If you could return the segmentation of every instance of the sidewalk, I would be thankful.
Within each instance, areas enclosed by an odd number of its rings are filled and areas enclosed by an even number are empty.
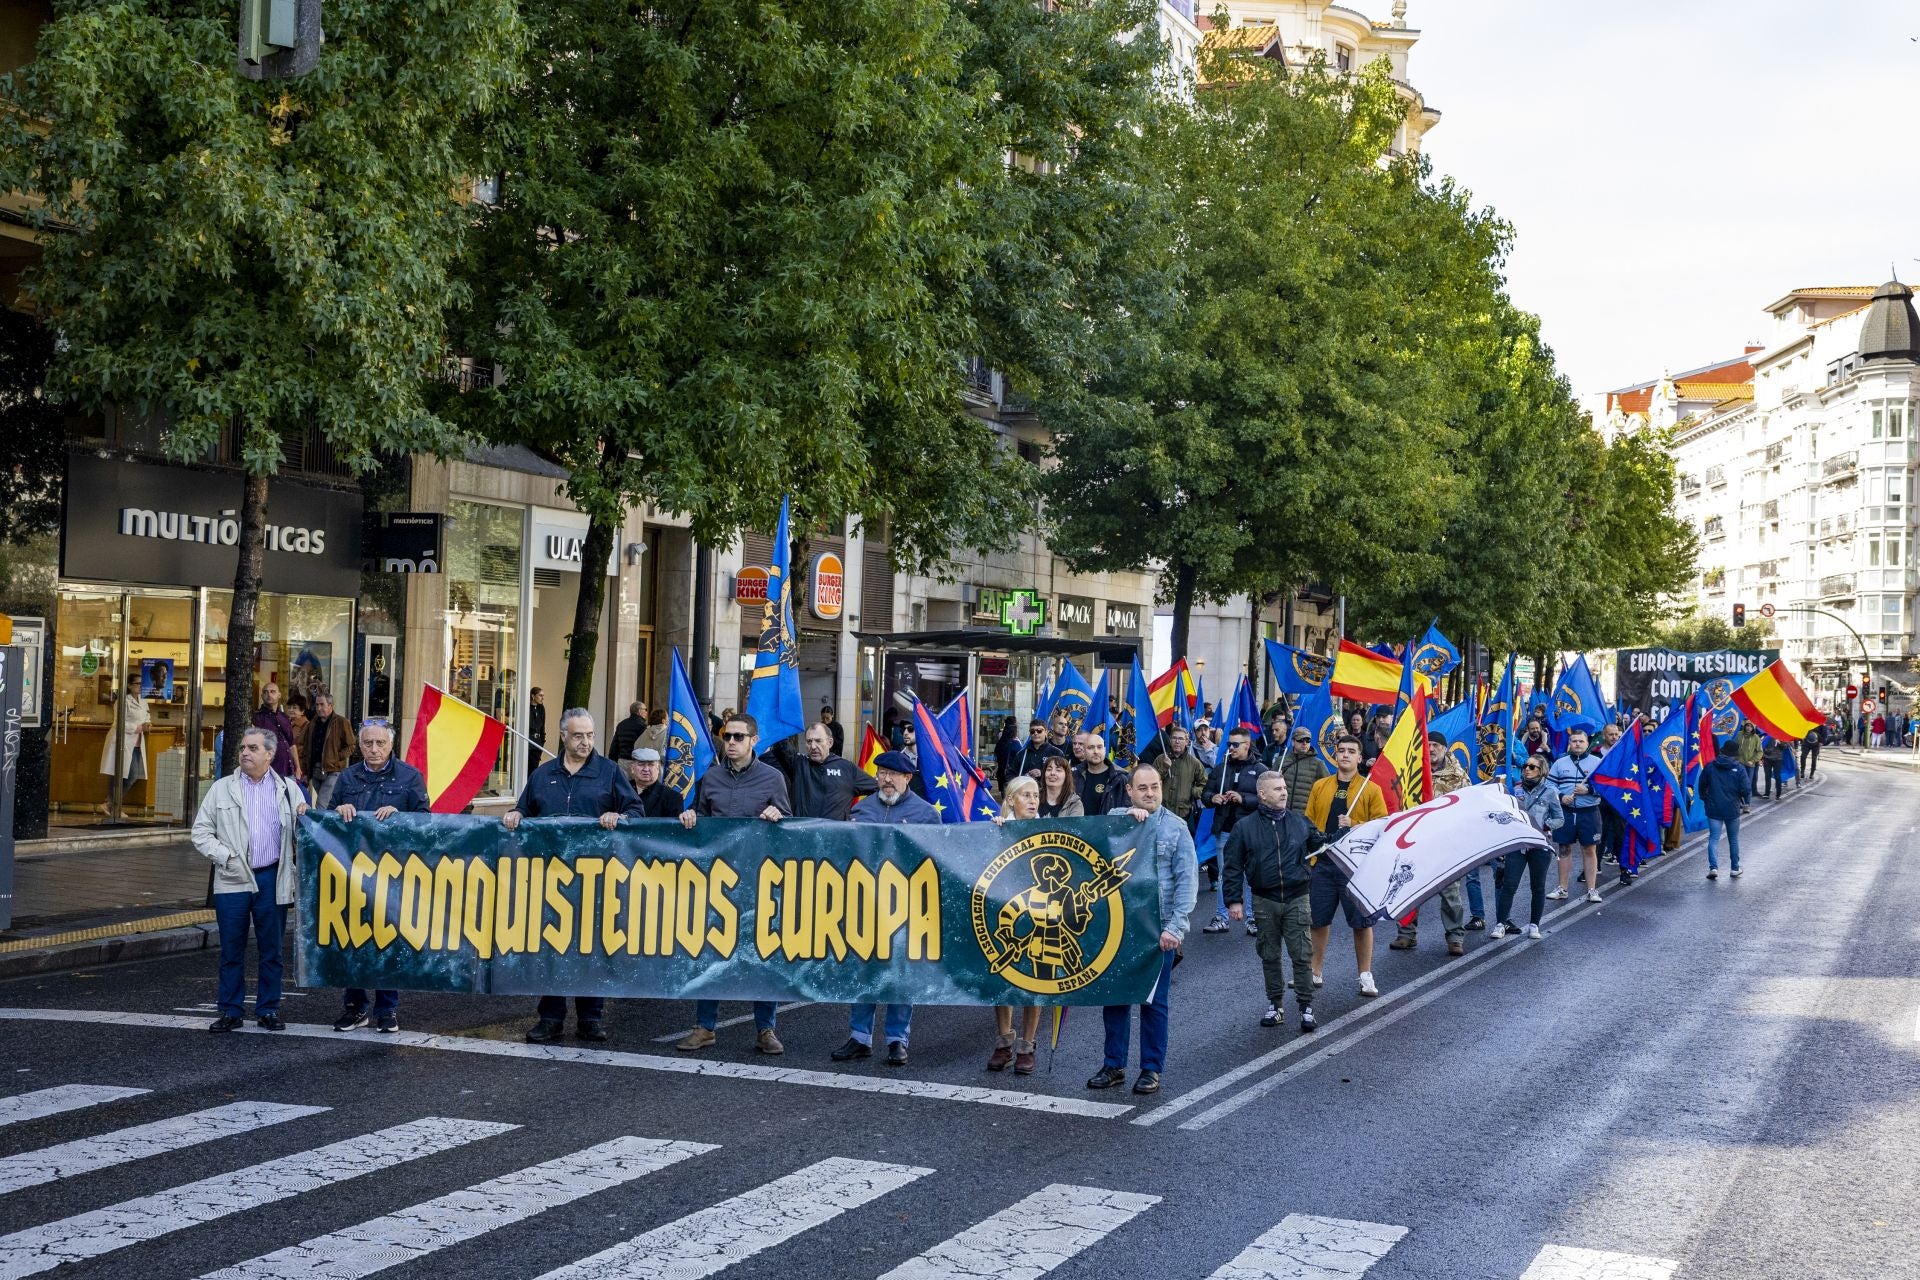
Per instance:
[[[212,912],[205,908],[208,866],[183,835],[176,843],[25,854],[15,860],[14,926],[0,933],[0,979],[206,948],[216,943]]]

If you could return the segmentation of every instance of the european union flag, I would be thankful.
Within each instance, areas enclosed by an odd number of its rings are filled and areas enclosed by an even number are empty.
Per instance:
[[[949,742],[953,744],[969,759],[974,758],[974,731],[968,694],[963,690],[936,716],[936,722]]]
[[[1307,728],[1312,734],[1313,748],[1327,768],[1334,769],[1333,748],[1336,740],[1345,730],[1338,710],[1327,686],[1323,684],[1307,693],[1302,699],[1294,728]]]
[[[1327,684],[1332,665],[1331,660],[1294,646],[1269,639],[1264,641],[1266,654],[1277,686],[1281,693],[1291,695],[1307,695]]]
[[[1658,768],[1645,758],[1645,745],[1642,722],[1636,720],[1602,759],[1591,780],[1594,791],[1619,812],[1629,828],[1645,840],[1657,846],[1661,837],[1665,787]]]
[[[1429,720],[1429,732],[1445,734],[1448,743],[1447,754],[1466,774],[1471,783],[1483,781],[1477,774],[1479,765],[1472,701],[1468,699]]]
[[[792,614],[792,587],[790,574],[789,499],[783,498],[768,571],[766,603],[747,696],[747,712],[756,719],[761,742],[772,744],[804,731],[808,722],[803,708]]]
[[[1093,691],[1069,659],[1064,662],[1062,670],[1053,685],[1050,697],[1041,716],[1050,724],[1056,712],[1064,712],[1068,715],[1070,733],[1078,732],[1090,707]]]
[[[1553,692],[1550,713],[1550,727],[1557,731],[1566,733],[1578,728],[1594,733],[1605,723],[1606,707],[1585,657],[1582,653],[1563,670]]]
[[[681,794],[682,799],[690,805],[696,784],[716,759],[706,717],[695,695],[680,650],[673,646],[668,711],[668,733],[663,766],[663,780]]]
[[[1228,704],[1220,723],[1224,733],[1230,733],[1236,730],[1245,730],[1256,744],[1263,738],[1260,712],[1247,677],[1243,673],[1239,678],[1232,700]]]
[[[936,718],[923,703],[915,699],[914,710],[917,734],[917,765],[926,797],[944,824],[989,820],[997,813],[987,781],[973,760],[964,755],[942,732]]]
[[[1110,754],[1115,767],[1128,771],[1138,762],[1141,752],[1158,735],[1158,722],[1152,707],[1151,695],[1137,656],[1132,661],[1125,700],[1117,704],[1110,744]]]
[[[1109,671],[1102,669],[1097,683],[1091,692],[1081,730],[1099,734],[1111,744],[1112,740],[1111,730],[1112,716],[1109,688]]]

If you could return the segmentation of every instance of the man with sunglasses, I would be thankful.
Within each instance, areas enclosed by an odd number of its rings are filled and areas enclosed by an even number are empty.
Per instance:
[[[393,733],[388,719],[370,718],[362,722],[358,737],[361,759],[343,768],[333,785],[331,808],[348,823],[364,813],[383,823],[398,812],[427,812],[431,809],[422,771],[393,756]],[[351,988],[344,992],[342,1011],[332,1028],[339,1033],[369,1025],[368,993],[365,989]],[[397,1015],[398,990],[383,989],[372,992],[372,1024],[383,1034],[399,1031]]]
[[[786,778],[779,770],[756,757],[759,725],[751,714],[736,712],[727,717],[720,734],[721,756],[698,781],[694,806],[679,816],[684,829],[692,830],[700,817],[742,818],[776,822],[793,814]],[[696,1027],[674,1046],[681,1052],[694,1052],[711,1047],[716,1041],[719,1001],[699,999],[696,1003]],[[773,1001],[755,1001],[753,1005],[757,1051],[773,1056],[785,1052],[776,1032],[777,1006]]]
[[[594,748],[595,726],[593,715],[581,707],[563,710],[559,722],[562,754],[533,770],[512,810],[503,816],[503,826],[511,833],[525,817],[593,817],[603,829],[613,830],[622,816],[641,816],[640,799],[620,769]],[[564,1035],[566,996],[545,994],[539,1000],[537,1024],[525,1034],[529,1043],[543,1044],[557,1042]],[[578,995],[573,997],[578,1038],[599,1043],[610,1038],[604,1028],[605,997]]]

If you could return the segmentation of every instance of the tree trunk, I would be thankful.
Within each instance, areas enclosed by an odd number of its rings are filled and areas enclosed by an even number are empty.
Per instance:
[[[1176,663],[1187,655],[1189,645],[1190,621],[1197,587],[1197,567],[1183,562],[1175,566],[1175,585],[1171,642],[1172,660]]]
[[[564,686],[563,709],[584,708],[599,714],[590,704],[599,637],[600,622],[604,614],[607,575],[605,571],[617,534],[617,522],[594,516],[590,522],[582,549],[580,580],[572,629],[568,639],[568,659]]]
[[[245,477],[239,527],[238,555],[226,636],[225,700],[220,771],[223,776],[234,771],[242,736],[251,723],[253,709],[252,682],[254,670],[257,609],[262,580],[269,477],[249,472]]]

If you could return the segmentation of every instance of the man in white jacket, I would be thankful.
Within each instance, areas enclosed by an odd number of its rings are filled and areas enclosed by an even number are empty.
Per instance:
[[[278,1012],[282,993],[281,945],[286,908],[296,901],[298,882],[295,865],[295,820],[309,810],[295,782],[270,768],[278,745],[273,731],[251,727],[242,737],[237,771],[216,781],[203,799],[191,831],[195,849],[214,864],[213,903],[220,934],[218,1016],[208,1029],[216,1034],[232,1031],[244,1025],[246,948],[249,925],[255,933],[258,959],[255,1013],[259,1027],[273,1032],[285,1029]]]

